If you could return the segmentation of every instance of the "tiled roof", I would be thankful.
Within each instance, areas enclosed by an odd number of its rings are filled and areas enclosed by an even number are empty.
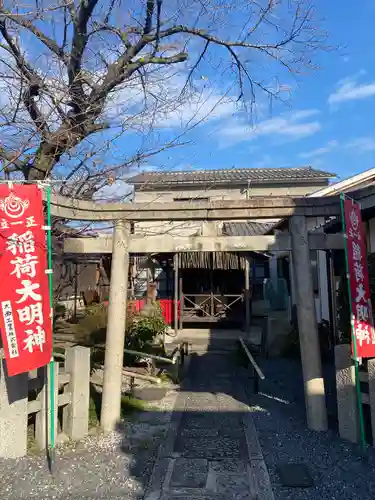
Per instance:
[[[262,223],[250,221],[244,222],[224,222],[222,230],[223,235],[228,236],[254,236],[265,235],[275,227],[276,223],[271,222],[269,223]]]
[[[170,185],[189,184],[208,184],[212,183],[217,184],[224,183],[246,184],[247,182],[260,184],[270,182],[297,182],[309,180],[324,180],[336,177],[336,175],[331,173],[314,169],[311,167],[299,167],[297,168],[260,168],[238,169],[230,169],[226,170],[222,169],[210,170],[147,172],[141,173],[133,177],[129,178],[127,182],[138,187],[144,186],[144,188]]]

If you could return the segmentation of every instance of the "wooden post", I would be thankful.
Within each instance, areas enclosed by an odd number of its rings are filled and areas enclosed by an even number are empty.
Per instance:
[[[120,418],[121,410],[121,398],[122,376],[126,319],[128,274],[129,254],[128,250],[130,229],[130,224],[125,221],[116,221],[113,236],[112,258],[109,299],[105,357],[101,415],[101,426],[104,432],[108,433],[114,430]]]
[[[174,324],[175,336],[179,335],[178,334],[178,306],[179,284],[178,262],[178,255],[176,252],[174,255]]]
[[[182,277],[180,277],[179,280],[179,293],[180,307],[180,311],[179,328],[181,332],[183,328],[183,308],[184,304],[183,297],[183,284]]]
[[[66,387],[66,391],[71,394],[71,402],[63,409],[63,432],[72,439],[76,440],[84,438],[88,433],[89,406],[90,394],[90,349],[82,346],[77,346],[66,349],[65,371],[70,374],[70,380]]]
[[[78,286],[78,266],[77,262],[75,262],[75,266],[74,287],[74,299],[73,314],[73,318],[76,319],[77,315],[77,304]]]
[[[332,250],[327,253],[327,268],[329,271],[329,286],[330,308],[330,322],[332,334],[332,342],[334,346],[338,337],[337,332],[337,310],[336,297],[335,278],[334,267],[333,254]]]
[[[269,263],[270,280],[273,287],[276,292],[278,291],[278,256],[274,254],[270,256]]]
[[[209,273],[210,279],[210,303],[209,308],[210,306],[210,320],[215,314],[215,301],[214,296],[215,290],[214,292],[213,276],[214,256],[214,255],[211,251],[210,254],[210,275]]]
[[[246,255],[245,258],[245,330],[247,338],[249,339],[250,335],[250,319],[251,321],[250,314],[250,263],[249,259],[250,259],[248,255]]]
[[[308,427],[313,430],[323,431],[328,429],[324,381],[322,370],[318,331],[316,318],[312,276],[306,219],[304,216],[291,216],[290,221],[290,227],[292,243],[292,257],[294,272],[296,279],[296,297],[297,313],[304,385],[306,412]]]

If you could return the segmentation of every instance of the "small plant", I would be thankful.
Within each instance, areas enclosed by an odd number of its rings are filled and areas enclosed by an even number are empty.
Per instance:
[[[132,396],[127,394],[121,396],[121,417],[124,419],[131,416],[134,413],[147,411],[149,409],[147,403]],[[91,429],[99,426],[100,422],[101,407],[102,399],[102,394],[94,390],[90,396],[89,409],[89,429]]]
[[[66,307],[65,305],[60,303],[56,303],[53,308],[53,326],[55,326],[57,320],[61,318],[64,318],[66,314]]]
[[[107,323],[107,308],[101,304],[94,304],[86,308],[85,315],[75,326],[75,336],[78,343],[88,346],[92,346],[105,343]]]
[[[161,308],[156,303],[153,308],[149,311],[147,315],[143,315],[141,312],[133,316],[128,323],[125,338],[125,348],[146,353],[150,353],[153,349],[156,338],[165,334],[167,326],[163,317]],[[128,356],[126,356],[126,364],[128,364]]]
[[[167,327],[162,314],[162,311],[158,304],[153,304],[146,314],[140,313],[133,314],[128,311],[125,336],[125,348],[136,351],[147,353],[154,352],[154,347],[155,339],[165,334]],[[103,363],[104,359],[104,354],[103,349],[98,347],[104,345],[106,340],[107,318],[107,307],[102,304],[95,304],[86,308],[86,314],[74,327],[76,341],[80,344],[87,346],[92,347],[92,361],[98,363]],[[125,355],[124,363],[128,366],[133,364],[137,359],[135,356]]]

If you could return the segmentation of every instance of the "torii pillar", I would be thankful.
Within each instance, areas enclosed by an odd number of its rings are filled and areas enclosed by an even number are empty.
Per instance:
[[[292,259],[295,281],[297,314],[304,386],[307,423],[310,429],[318,431],[324,431],[328,428],[324,381],[322,369],[318,329],[315,310],[315,303],[313,289],[313,285],[306,216],[291,216],[289,223],[292,243]]]
[[[116,221],[114,229],[112,245],[112,256],[109,299],[107,328],[105,352],[104,375],[100,425],[104,432],[108,433],[114,430],[120,419],[121,413],[121,398],[122,376],[126,321],[128,277],[129,255],[128,248],[129,244],[130,224],[125,221]]]

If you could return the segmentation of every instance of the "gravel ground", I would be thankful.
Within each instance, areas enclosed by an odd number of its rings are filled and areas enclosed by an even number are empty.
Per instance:
[[[45,456],[31,456],[16,460],[0,460],[0,500],[38,499],[42,500],[46,499],[67,500],[112,499],[133,500],[142,498],[144,489],[151,473],[158,447],[167,429],[177,392],[172,389],[161,402],[152,404],[152,410],[136,414],[119,425],[118,430],[108,436],[92,436],[81,442],[68,444],[57,449],[56,458],[56,471],[53,477],[49,472]]]
[[[375,498],[375,448],[369,448],[367,455],[363,460],[358,446],[350,444],[338,438],[335,431],[322,434],[306,429],[301,370],[298,361],[279,359],[266,361],[262,366],[268,379],[260,384],[260,394],[251,397],[254,420],[274,491],[276,500],[336,500],[349,500],[354,499],[369,500]],[[311,488],[286,488],[281,486],[276,467],[281,463],[302,463],[307,465],[314,481],[315,486]]]

